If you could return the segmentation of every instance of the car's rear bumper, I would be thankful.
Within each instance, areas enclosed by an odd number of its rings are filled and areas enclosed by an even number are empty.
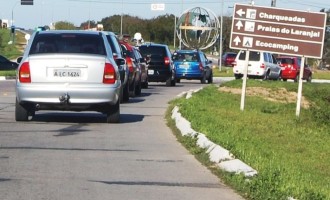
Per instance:
[[[107,104],[114,105],[118,101],[120,92],[120,84],[109,85],[103,84],[98,84],[86,86],[81,85],[69,84],[55,84],[51,85],[33,84],[18,84],[16,88],[16,93],[17,99],[19,103],[44,104],[61,105],[65,104],[70,105],[74,108],[74,105],[81,105],[98,104]],[[65,106],[68,108],[69,106]]]
[[[282,79],[295,79],[297,75],[297,71],[292,71],[282,70],[282,75],[281,73]]]
[[[176,74],[176,78],[179,79],[200,79],[204,76],[203,75],[202,73],[183,72],[177,72]]]

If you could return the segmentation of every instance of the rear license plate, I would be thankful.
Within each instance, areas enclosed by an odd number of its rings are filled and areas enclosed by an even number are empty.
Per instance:
[[[148,75],[153,75],[154,74],[154,70],[148,70]]]
[[[185,64],[181,65],[179,65],[179,68],[189,68],[189,65]]]
[[[54,77],[81,77],[81,70],[79,69],[54,69],[53,74]]]

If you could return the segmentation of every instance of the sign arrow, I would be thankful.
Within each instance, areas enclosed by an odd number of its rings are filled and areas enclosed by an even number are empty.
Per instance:
[[[233,41],[237,47],[238,43],[242,42],[241,41],[239,37],[240,36],[236,36],[236,37]]]
[[[241,9],[240,9],[236,12],[240,17],[245,14],[245,12]]]
[[[243,23],[240,21],[239,20],[236,24],[236,25],[238,29],[239,31],[242,26],[243,28]]]

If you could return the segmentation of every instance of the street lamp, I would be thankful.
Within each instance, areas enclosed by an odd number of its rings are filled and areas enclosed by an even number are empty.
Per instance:
[[[123,28],[123,0],[122,0],[121,11],[122,9],[121,16],[121,22],[120,33],[121,37],[123,33],[122,34]]]
[[[12,6],[11,19],[11,26],[15,25],[14,24],[14,9],[19,2],[20,1],[16,1],[13,7]]]
[[[12,6],[12,11],[11,16],[12,14],[11,19],[11,38],[12,38],[11,40],[13,45],[15,42],[15,34],[14,19],[14,9],[18,3],[20,1],[16,1],[13,7]]]
[[[220,33],[219,48],[219,71],[221,71],[222,63],[222,59],[223,43],[223,12],[224,0],[222,0],[221,3],[221,19],[220,30],[221,28]]]

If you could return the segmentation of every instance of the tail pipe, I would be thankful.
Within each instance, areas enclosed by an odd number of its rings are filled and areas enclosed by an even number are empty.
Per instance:
[[[69,103],[70,95],[69,97],[68,93],[65,94],[61,96],[59,96],[59,99],[60,103],[64,103],[68,104]]]

